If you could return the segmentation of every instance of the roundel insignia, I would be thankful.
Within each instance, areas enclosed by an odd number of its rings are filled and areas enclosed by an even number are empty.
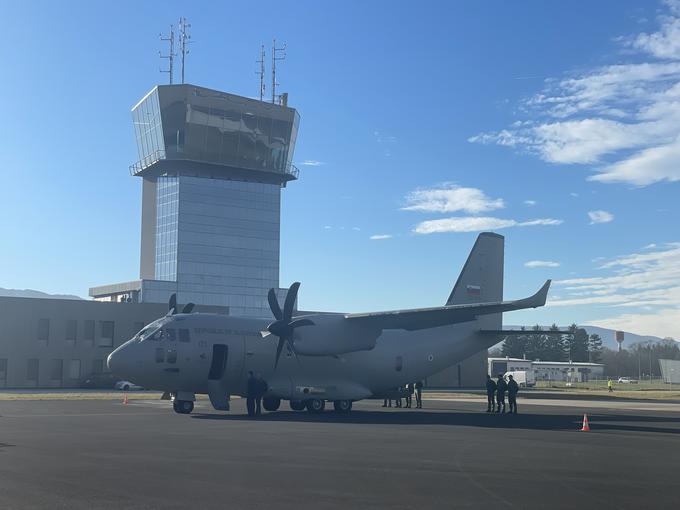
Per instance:
[[[433,354],[429,354],[428,357],[428,361],[431,362],[434,360],[434,356]]]

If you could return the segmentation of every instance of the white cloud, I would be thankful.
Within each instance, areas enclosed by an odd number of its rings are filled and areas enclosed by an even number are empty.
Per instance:
[[[614,215],[609,212],[602,210],[596,210],[594,211],[588,211],[588,215],[590,219],[590,224],[594,224],[607,223],[613,221]]]
[[[504,229],[502,228],[546,225],[560,225],[563,220],[553,219],[538,219],[520,222],[512,219],[506,219],[491,217],[454,217],[434,220],[430,220],[419,223],[413,230],[414,233],[421,234],[426,234],[450,232],[471,232]]]
[[[542,268],[546,267],[551,268],[560,267],[560,262],[551,261],[533,260],[531,261],[527,261],[523,266],[530,268]]]
[[[325,162],[316,160],[305,160],[301,162],[300,165],[309,166],[321,166],[325,164]]]
[[[324,229],[328,230],[332,229],[332,226],[328,225],[327,225],[323,227],[325,228]]]
[[[534,200],[526,200],[525,199],[524,204],[528,206],[532,206],[536,205],[537,202]]]
[[[590,179],[605,183],[623,183],[645,186],[659,181],[680,181],[680,4],[675,0],[665,2],[667,13],[659,18],[659,29],[650,33],[643,33],[622,39],[626,46],[639,54],[630,57],[631,62],[604,66],[557,80],[548,80],[546,88],[523,102],[523,107],[531,116],[532,120],[515,122],[507,128],[470,137],[469,142],[502,145],[533,154],[549,163],[591,165],[595,173]]]
[[[505,205],[503,199],[491,199],[481,189],[460,186],[450,183],[446,183],[438,187],[417,189],[407,194],[405,198],[407,205],[401,209],[425,212],[438,212],[442,213],[462,211],[472,214],[477,214],[503,208]]]
[[[392,238],[394,236],[387,234],[377,234],[370,236],[371,241],[372,240],[383,240]]]
[[[579,196],[579,194],[575,192],[571,192],[570,195],[571,197],[578,198]]]
[[[644,253],[636,253],[616,258],[599,266],[599,270],[609,272],[604,276],[573,278],[554,282],[566,293],[561,299],[552,298],[550,302],[551,306],[577,306],[581,305],[605,307],[615,311],[623,308],[631,310],[624,313],[616,313],[595,321],[587,321],[591,324],[622,329],[636,333],[680,338],[680,243],[671,243],[654,251],[647,247]]]

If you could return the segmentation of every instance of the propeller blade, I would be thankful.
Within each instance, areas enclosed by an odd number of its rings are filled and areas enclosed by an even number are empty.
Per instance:
[[[268,300],[270,308],[274,316],[278,320],[283,320],[283,314],[277,299],[275,289],[271,288],[268,293]]]
[[[288,326],[291,328],[293,328],[305,326],[315,325],[315,324],[312,320],[304,318],[300,319],[297,319],[290,322]]]
[[[266,330],[262,330],[261,332],[260,330],[260,334],[262,338],[266,338],[268,336],[272,334],[270,332]]]
[[[284,304],[283,316],[285,321],[287,322],[291,320],[294,307],[300,285],[300,282],[294,282],[290,287],[287,293],[286,298]]]
[[[274,369],[276,369],[278,364],[279,360],[284,344],[286,341],[284,337],[279,337],[276,354]]]
[[[187,314],[191,313],[195,306],[195,304],[193,303],[188,303],[183,307],[182,312],[182,313]]]
[[[176,313],[177,303],[177,298],[176,293],[174,293],[170,296],[168,305],[169,307],[169,312],[174,315]]]

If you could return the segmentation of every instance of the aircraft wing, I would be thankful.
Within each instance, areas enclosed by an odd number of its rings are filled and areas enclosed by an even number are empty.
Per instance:
[[[346,314],[344,318],[354,323],[360,323],[374,328],[389,329],[419,330],[475,320],[479,316],[523,309],[540,307],[545,305],[546,300],[551,280],[547,280],[540,290],[530,297],[518,300],[483,303],[461,304],[430,308],[403,310],[369,313]]]

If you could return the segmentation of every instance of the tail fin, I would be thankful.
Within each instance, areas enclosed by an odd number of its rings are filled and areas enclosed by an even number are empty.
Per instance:
[[[504,247],[504,237],[495,233],[485,232],[479,235],[451,293],[446,303],[447,305],[503,301]],[[499,322],[496,326],[501,327]]]

